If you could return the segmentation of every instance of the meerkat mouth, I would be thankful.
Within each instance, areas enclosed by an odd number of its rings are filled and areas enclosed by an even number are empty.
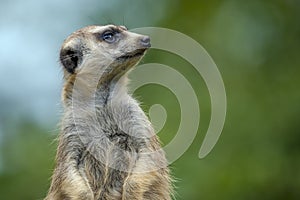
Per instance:
[[[117,60],[126,60],[134,58],[143,56],[146,50],[147,49],[138,49],[134,51],[126,54],[117,58]]]

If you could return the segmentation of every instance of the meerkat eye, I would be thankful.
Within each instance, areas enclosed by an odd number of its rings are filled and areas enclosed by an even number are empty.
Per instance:
[[[110,43],[112,43],[116,41],[115,33],[111,31],[107,31],[102,34],[102,39],[107,42]]]

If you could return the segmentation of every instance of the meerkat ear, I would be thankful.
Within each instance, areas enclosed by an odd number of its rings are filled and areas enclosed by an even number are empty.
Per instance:
[[[72,74],[76,71],[75,70],[81,62],[82,60],[82,56],[83,56],[82,52],[77,49],[71,48],[72,47],[68,47],[63,49],[62,49],[60,53],[60,62],[61,62],[63,66],[66,70],[67,71]]]

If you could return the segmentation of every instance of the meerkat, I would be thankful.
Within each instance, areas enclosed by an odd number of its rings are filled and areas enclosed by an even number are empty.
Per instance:
[[[89,26],[72,33],[64,42],[60,51],[60,60],[64,74],[64,83],[62,95],[64,110],[61,122],[61,131],[59,135],[55,169],[53,173],[51,185],[45,200],[154,200],[169,200],[172,196],[171,180],[167,161],[158,139],[150,122],[137,102],[127,91],[127,74],[140,60],[150,45],[150,37],[128,31],[124,26],[107,25],[103,26]]]

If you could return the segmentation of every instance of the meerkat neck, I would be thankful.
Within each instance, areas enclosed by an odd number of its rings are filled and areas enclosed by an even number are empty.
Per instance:
[[[100,104],[106,105],[109,101],[115,103],[123,100],[128,96],[128,92],[127,87],[128,79],[126,74],[120,77],[109,80],[97,80],[97,78],[91,79],[92,78],[87,79],[84,75],[74,75],[68,78],[68,80],[65,85],[63,91],[63,101],[67,108],[72,105],[72,101],[76,101],[77,103],[88,104],[94,102],[99,105]]]
[[[114,103],[120,102],[126,99],[127,99],[128,95],[127,85],[128,81],[128,79],[127,75],[123,75],[122,77],[116,78],[108,82],[103,82],[98,88],[97,86],[97,91],[95,95],[95,99],[99,101],[99,99],[101,103],[106,104],[109,102]]]

